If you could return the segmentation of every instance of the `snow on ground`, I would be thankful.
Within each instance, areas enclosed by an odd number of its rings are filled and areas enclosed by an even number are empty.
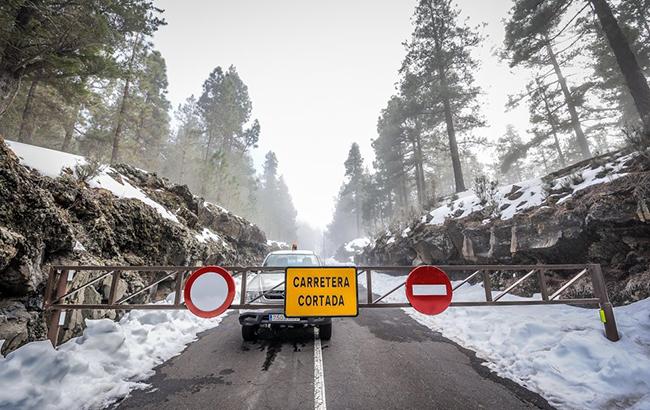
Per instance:
[[[345,244],[344,247],[347,252],[354,253],[358,253],[370,243],[370,239],[366,237],[361,237],[363,238],[357,238],[350,241]]]
[[[144,310],[130,312],[117,323],[109,319],[86,320],[87,327],[82,336],[70,340],[54,349],[49,341],[38,341],[29,343],[0,359],[0,408],[41,409],[96,409],[103,408],[128,394],[132,389],[142,389],[147,387],[145,380],[154,374],[153,368],[182,352],[189,343],[195,340],[200,332],[218,326],[225,314],[212,319],[199,318],[185,310]],[[173,294],[167,297],[166,303],[173,303]]]
[[[543,179],[535,178],[529,180],[499,187],[495,196],[497,210],[509,205],[500,212],[500,219],[505,220],[510,219],[516,214],[524,210],[541,205],[546,196]],[[626,162],[636,154],[629,154],[615,159],[611,162],[592,169],[590,164],[571,174],[552,181],[550,188],[556,190],[565,187],[570,188],[571,192],[566,193],[563,197],[559,198],[558,203],[565,201],[571,197],[574,193],[591,186],[612,181],[627,174],[622,171]],[[436,225],[444,224],[445,219],[453,217],[459,219],[467,216],[474,212],[482,210],[484,206],[471,189],[458,194],[458,199],[451,201],[447,204],[434,209],[429,213],[431,217],[429,224]],[[514,185],[521,187],[518,191],[523,194],[512,200],[506,197],[513,189]],[[597,177],[600,173],[605,173],[608,175]],[[426,221],[425,215],[422,222]]]
[[[87,164],[84,157],[63,152],[12,141],[4,140],[19,158],[21,164],[37,171],[42,175],[54,178],[59,177],[64,168],[74,169],[76,165]],[[137,199],[153,208],[163,217],[174,222],[179,222],[176,216],[160,204],[147,196],[145,192],[129,183],[128,178],[119,173],[111,167],[105,166],[100,170],[98,175],[88,181],[88,185],[92,188],[103,188],[109,190],[116,196],[120,198]],[[121,181],[117,180],[110,175],[119,174]]]
[[[605,338],[597,310],[558,305],[551,306],[453,307],[437,316],[423,315],[408,307],[404,311],[422,324],[465,347],[477,352],[477,356],[487,361],[486,366],[501,376],[511,379],[546,398],[550,404],[559,408],[578,409],[604,409],[611,408],[650,409],[650,298],[626,306],[614,308],[621,340],[614,344]],[[373,290],[377,295],[387,292],[405,280],[406,276],[394,276],[373,272]],[[466,284],[454,293],[454,301],[483,301],[486,295],[481,284],[473,285]],[[384,300],[392,302],[406,302],[403,287]],[[502,300],[523,300],[528,299],[507,294]],[[365,283],[365,273],[359,277],[359,283]],[[533,298],[542,299],[538,293]]]

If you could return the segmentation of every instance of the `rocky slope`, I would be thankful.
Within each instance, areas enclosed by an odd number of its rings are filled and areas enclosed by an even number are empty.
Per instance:
[[[475,195],[470,191],[429,212],[400,232],[387,232],[377,238],[356,257],[358,263],[389,265],[433,264],[544,263],[600,263],[603,267],[611,298],[615,304],[624,304],[650,296],[650,166],[647,155],[619,153],[603,156],[577,164],[542,178],[502,187],[492,195]],[[584,281],[571,288],[574,295],[590,294],[590,282]],[[510,277],[496,277],[504,287],[515,280]],[[533,293],[537,288],[532,280],[530,286],[523,288],[523,293]],[[550,287],[558,284],[563,275],[558,272]]]
[[[48,264],[179,265],[208,264],[253,264],[258,262],[268,250],[264,233],[249,222],[193,195],[186,186],[172,184],[168,180],[127,165],[104,167],[84,178],[82,165],[89,166],[82,157],[12,142],[10,148],[0,137],[0,341],[4,340],[1,352],[6,353],[31,340],[43,339],[46,334],[46,326],[41,308]],[[114,312],[77,312],[68,317],[62,338],[69,338],[81,332],[84,318],[114,317]],[[101,282],[74,297],[80,302],[99,303],[107,298],[108,283]],[[145,287],[145,278],[133,275],[119,283],[119,295]],[[79,273],[73,278],[76,285],[88,281],[89,274]]]

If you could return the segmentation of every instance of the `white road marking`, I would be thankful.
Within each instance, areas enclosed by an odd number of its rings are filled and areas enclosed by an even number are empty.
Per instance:
[[[447,289],[446,285],[442,284],[414,284],[412,287],[412,291],[414,296],[443,296],[447,295]]]
[[[319,332],[317,326],[314,329],[314,406],[315,410],[326,410],[326,405],[325,386],[321,342],[319,336]]]

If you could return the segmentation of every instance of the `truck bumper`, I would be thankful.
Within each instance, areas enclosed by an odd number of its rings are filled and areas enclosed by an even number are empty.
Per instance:
[[[240,324],[245,326],[264,325],[296,326],[314,326],[327,324],[331,324],[331,318],[327,317],[316,317],[300,318],[297,322],[296,320],[290,321],[275,321],[271,322],[269,319],[269,314],[282,314],[285,312],[282,309],[278,310],[268,310],[256,312],[251,311],[240,313],[239,320]]]

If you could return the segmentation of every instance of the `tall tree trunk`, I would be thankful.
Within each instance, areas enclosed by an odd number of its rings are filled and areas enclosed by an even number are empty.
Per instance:
[[[420,177],[420,172],[417,155],[417,149],[416,145],[415,138],[411,138],[411,144],[413,152],[414,168],[414,177],[416,184],[417,203],[420,205],[421,195],[422,189]]]
[[[449,96],[449,90],[444,63],[440,62],[437,68],[441,90],[445,119],[453,171],[454,175],[455,192],[461,192],[466,190],[463,177],[462,168],[459,155],[453,119],[451,104]],[[439,32],[434,34],[435,52],[442,62],[444,37],[442,39],[442,27]],[[446,23],[443,21],[439,21],[433,12],[433,2],[429,0],[428,5],[432,22],[436,26],[442,26]]]
[[[210,157],[211,146],[213,141],[212,133],[208,130],[208,139],[205,148],[203,156],[203,162],[200,169],[200,187],[199,192],[202,197],[205,197],[207,192],[207,181],[211,167],[208,161]]]
[[[147,91],[145,95],[141,109],[138,118],[138,122],[136,132],[136,137],[139,144],[143,144],[143,133],[145,117],[146,110],[146,106],[148,102],[149,98],[149,92]]]
[[[424,171],[423,161],[423,157],[421,143],[420,127],[418,125],[416,136],[415,134],[416,142],[416,149],[418,169],[419,170],[418,175],[420,182],[419,184],[421,188],[419,200],[419,204],[422,209],[426,204],[426,189]]]
[[[406,177],[406,172],[404,162],[404,155],[402,151],[401,146],[398,142],[396,145],[397,147],[396,158],[398,158],[399,163],[399,167],[398,172],[396,176],[397,180],[396,182],[397,186],[396,192],[398,201],[397,202],[397,208],[405,208],[408,204],[407,182]]]
[[[81,105],[79,103],[75,108],[65,128],[65,133],[61,148],[62,151],[67,151],[69,148],[78,118],[81,109]]]
[[[590,0],[593,5],[603,30],[607,38],[634,102],[636,108],[642,122],[646,139],[650,140],[650,87],[638,62],[610,7],[606,0]]]
[[[357,182],[356,186],[357,185],[355,189],[355,199],[354,197],[355,205],[356,228],[356,236],[357,238],[361,236],[361,203],[360,188]]]
[[[544,148],[542,145],[540,148],[540,151],[542,158],[545,171],[546,175],[547,174],[549,173],[549,169],[547,160],[546,156],[544,152]]]
[[[450,153],[454,175],[455,187],[455,192],[461,192],[466,190],[463,177],[462,168],[459,155],[454,126],[451,105],[449,98],[447,81],[444,67],[439,67],[438,71],[440,78],[440,83],[442,90],[442,94],[444,113],[449,143]]]
[[[182,184],[184,183],[185,171],[185,167],[187,151],[188,150],[186,142],[182,144],[181,145],[181,153],[178,182]]]
[[[571,120],[571,124],[575,134],[578,146],[583,158],[590,158],[591,154],[589,148],[585,135],[582,129],[573,98],[567,85],[565,77],[563,75],[555,54],[547,37],[546,39],[546,49],[559,83],[567,105]]]
[[[552,133],[554,140],[554,146],[558,155],[561,167],[564,168],[567,166],[566,160],[563,154],[556,131],[553,128]]]
[[[554,138],[554,146],[558,154],[559,159],[562,167],[566,167],[566,161],[563,153],[560,146],[559,141],[557,134],[557,127],[554,116],[550,107],[549,101],[545,91],[542,86],[540,80],[536,78],[538,89],[541,94],[545,107],[549,123],[551,127],[552,134]]]
[[[126,78],[124,86],[116,125],[113,137],[112,153],[111,154],[110,163],[113,164],[117,163],[119,159],[119,149],[122,136],[122,131],[126,109],[126,103],[129,96],[130,78]]]
[[[11,73],[5,72],[0,72],[0,119],[4,115],[13,102],[18,92],[21,83],[20,78],[15,78]]]
[[[134,40],[132,51],[128,65],[128,72],[126,77],[119,109],[117,121],[113,137],[113,143],[110,163],[113,164],[117,163],[119,159],[119,147],[121,142],[123,125],[125,118],[127,101],[129,97],[129,92],[132,75],[133,67],[137,50],[141,40],[141,36],[139,33]]]
[[[21,119],[21,123],[18,136],[18,141],[26,143],[32,143],[34,125],[33,110],[34,99],[39,82],[39,78],[32,80],[27,96]]]
[[[396,192],[398,201],[397,202],[397,208],[405,208],[408,204],[407,182],[405,177],[406,173],[402,163],[402,168],[400,172],[397,176],[396,187]]]

